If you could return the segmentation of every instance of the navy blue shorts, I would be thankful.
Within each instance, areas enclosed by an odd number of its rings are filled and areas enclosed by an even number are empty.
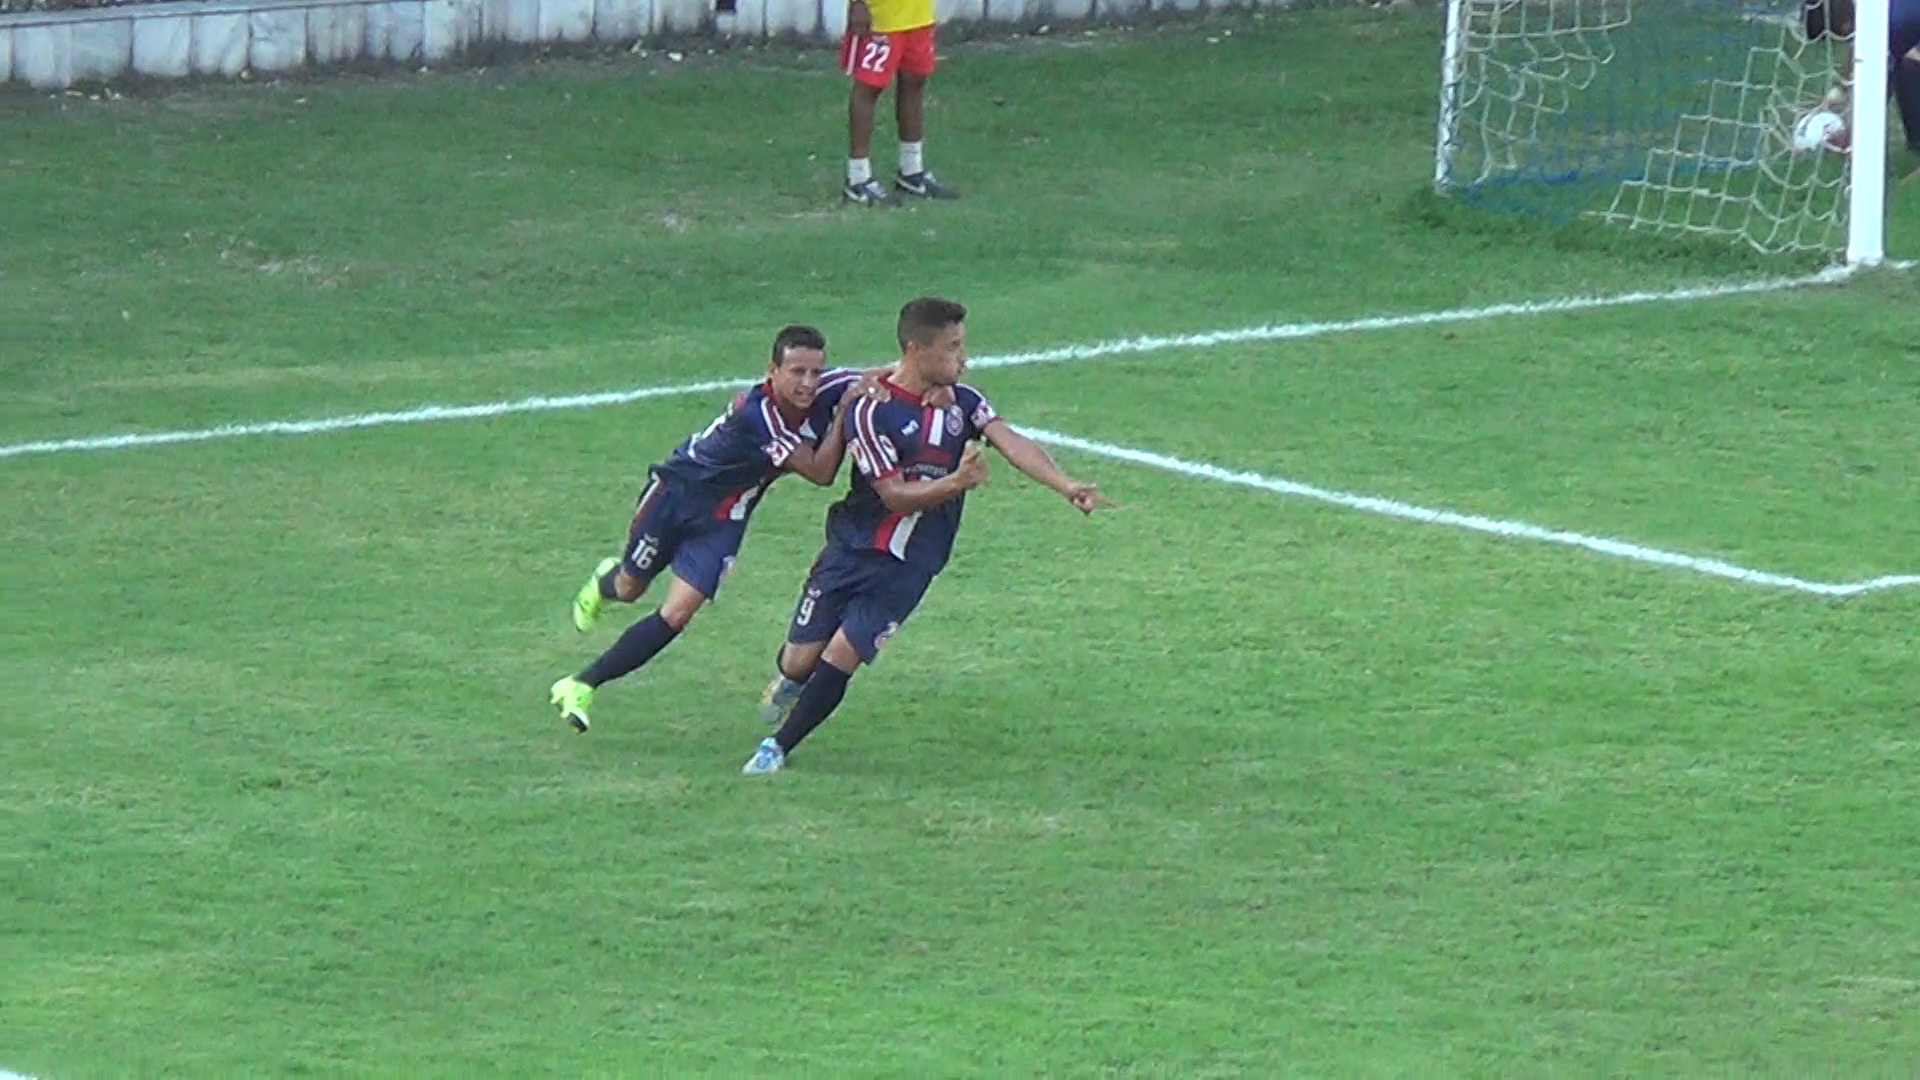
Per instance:
[[[788,640],[796,645],[828,642],[837,630],[844,632],[863,662],[869,665],[915,609],[933,580],[931,575],[877,550],[849,550],[829,542],[816,559],[799,600],[789,628]]]
[[[639,497],[621,562],[628,575],[649,583],[663,568],[670,567],[674,575],[711,599],[731,570],[744,536],[747,522],[728,519],[702,500],[689,499],[672,481],[654,475]]]

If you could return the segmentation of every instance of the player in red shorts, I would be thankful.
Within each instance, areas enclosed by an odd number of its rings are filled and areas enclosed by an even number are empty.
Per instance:
[[[925,166],[923,155],[923,106],[926,83],[936,68],[934,0],[849,0],[846,33],[841,52],[842,69],[853,79],[849,110],[850,150],[844,196],[850,202],[868,205],[895,205],[899,198],[874,178],[869,155],[877,101],[886,88],[897,81],[895,99],[900,165],[893,187],[906,194],[937,199],[957,199],[959,192],[937,180]]]

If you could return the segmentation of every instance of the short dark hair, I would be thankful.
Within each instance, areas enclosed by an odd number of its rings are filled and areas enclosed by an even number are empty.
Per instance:
[[[1819,40],[1830,33],[1843,38],[1852,38],[1855,31],[1855,0],[1803,0],[1803,19],[1805,35],[1809,41]]]
[[[824,334],[819,330],[811,326],[794,324],[782,328],[775,337],[772,349],[771,366],[778,368],[783,364],[786,353],[792,349],[801,348],[824,352],[827,344]]]
[[[897,325],[897,337],[900,348],[904,351],[910,342],[926,345],[945,328],[962,323],[966,317],[966,309],[960,304],[939,298],[921,297],[908,302],[901,310]]]

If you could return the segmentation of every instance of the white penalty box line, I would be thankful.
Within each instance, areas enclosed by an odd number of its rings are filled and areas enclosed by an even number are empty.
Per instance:
[[[1839,597],[1920,585],[1920,574],[1884,576],[1856,582],[1820,582],[1741,566],[1719,560],[1653,548],[1621,540],[1442,509],[1429,508],[1378,497],[1344,492],[1274,477],[1185,460],[1153,452],[1025,427],[1019,429],[1031,439],[1056,447],[1138,465],[1196,479],[1266,491],[1281,496],[1302,498],[1361,512],[1432,525],[1472,531],[1507,538],[1560,545],[1645,564],[1668,567],[1754,586],[1776,588],[1817,595]]]
[[[1021,428],[1029,437],[1056,447],[1213,482],[1251,488],[1382,516],[1515,539],[1574,547],[1610,557],[1686,571],[1744,584],[1836,598],[1920,585],[1920,574],[1883,576],[1856,582],[1821,582],[1603,537],[1350,493],[1043,430]],[[1426,327],[1514,316],[1565,313],[1664,302],[1681,302],[1769,292],[1837,282],[1847,277],[1845,267],[1807,276],[1671,290],[1454,309],[1343,321],[1278,324],[1168,336],[1148,336],[975,358],[969,366],[985,369],[1090,360],[1102,357],[1301,339],[1347,333]],[[0,458],[126,450],[270,435],[303,435],[429,422],[622,405],[653,398],[734,391],[754,384],[755,380],[722,379],[580,395],[534,397],[472,405],[430,405],[406,410],[298,420],[276,420],[189,430],[138,432],[0,445]]]

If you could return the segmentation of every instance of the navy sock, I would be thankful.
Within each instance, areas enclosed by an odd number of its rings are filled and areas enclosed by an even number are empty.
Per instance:
[[[619,639],[577,677],[582,682],[595,687],[622,677],[647,663],[678,636],[679,631],[670,626],[657,611],[628,628]]]
[[[852,675],[823,660],[816,664],[788,718],[773,737],[784,753],[789,753],[814,730],[823,723],[840,704]]]
[[[618,577],[621,569],[617,566],[606,574],[601,576],[598,581],[600,595],[604,599],[620,601],[616,586]]]

